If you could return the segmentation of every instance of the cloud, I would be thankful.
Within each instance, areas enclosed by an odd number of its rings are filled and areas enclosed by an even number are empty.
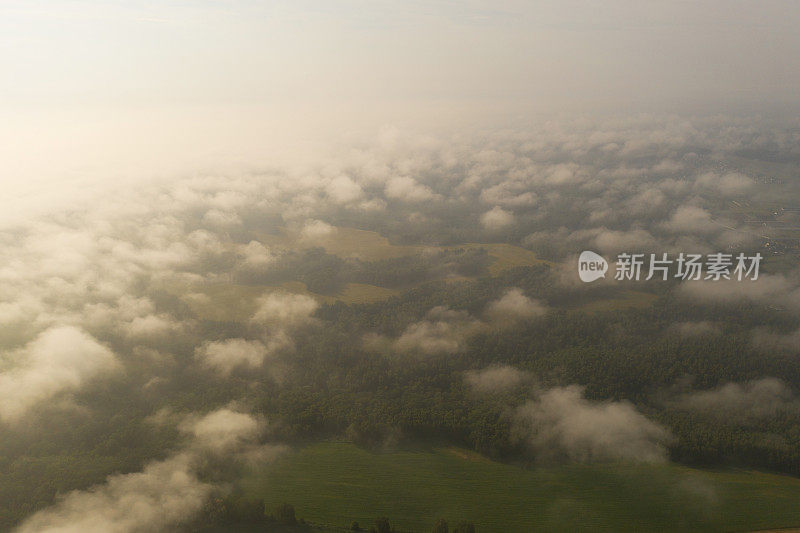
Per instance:
[[[305,295],[277,292],[268,294],[260,299],[258,307],[250,322],[272,328],[290,327],[306,323],[319,306],[314,298]]]
[[[609,253],[645,251],[652,251],[657,245],[657,241],[648,231],[640,229],[621,231],[602,229],[595,238],[595,244],[603,253]]]
[[[5,347],[1,382],[5,390],[25,389],[19,397],[28,398],[26,386],[9,383],[35,375],[16,363],[38,333],[68,324],[117,349],[117,358],[145,363],[138,355],[158,352],[140,347],[176,337],[203,346],[189,312],[171,301],[174,294],[184,300],[210,298],[203,285],[228,283],[237,271],[264,272],[275,260],[274,239],[286,226],[302,228],[308,238],[325,234],[333,225],[358,224],[374,229],[378,214],[363,212],[370,205],[392,220],[411,220],[422,229],[380,223],[388,238],[417,238],[443,238],[472,242],[486,237],[484,229],[517,228],[529,237],[524,243],[550,258],[568,258],[583,249],[609,250],[648,247],[685,251],[718,251],[719,246],[741,245],[742,240],[710,223],[722,197],[744,194],[755,200],[767,196],[764,185],[742,174],[720,171],[716,161],[743,148],[797,156],[795,130],[778,128],[768,121],[641,116],[599,120],[555,121],[524,130],[465,133],[434,139],[385,130],[375,143],[343,151],[321,165],[202,175],[188,171],[188,177],[100,193],[98,199],[40,217],[26,216],[0,232],[0,345]],[[756,282],[681,284],[677,294],[700,301],[751,301],[797,312],[800,308],[800,285],[796,274],[764,275]],[[278,295],[262,299],[249,327],[259,327],[261,343],[268,354],[293,348],[294,329],[310,323],[317,303],[307,296]],[[464,348],[464,339],[483,326],[473,318],[456,319],[428,317],[408,327],[397,339],[383,339],[390,349],[412,353],[453,353]],[[219,361],[238,361],[245,367],[258,358],[259,350],[220,355],[219,345],[199,359],[216,361],[223,377],[228,367]],[[96,374],[86,373],[77,380],[60,380],[44,397],[74,391]],[[794,345],[793,336],[754,332],[754,342],[788,347]],[[510,316],[530,307],[519,297],[518,307],[497,303]],[[777,197],[784,191],[778,182],[769,185],[768,197]],[[453,218],[480,222],[460,224],[453,232]],[[418,202],[411,214],[405,202]]]
[[[203,215],[202,222],[210,227],[224,231],[240,226],[242,223],[242,219],[237,213],[218,209],[210,209]]]
[[[424,320],[410,325],[393,344],[395,350],[405,353],[417,353],[425,355],[447,354],[454,353],[462,349],[463,341],[479,327],[479,322],[463,311],[456,311],[439,306],[429,310]]]
[[[201,482],[194,473],[196,458],[189,453],[180,453],[164,460],[151,463],[138,473],[111,475],[104,484],[85,491],[70,492],[51,507],[36,513],[22,523],[16,533],[132,533],[140,531],[167,531],[198,513],[212,489],[211,485]]]
[[[707,172],[697,177],[695,183],[697,187],[710,189],[724,196],[740,196],[752,190],[755,186],[755,182],[747,176],[740,173],[732,172],[720,174],[713,172]]]
[[[166,314],[151,314],[144,316],[140,316],[134,317],[130,323],[126,326],[127,335],[134,340],[142,342],[160,342],[182,331],[184,325],[180,322],[176,321]]]
[[[481,370],[467,371],[464,376],[465,382],[475,391],[481,393],[486,393],[503,392],[515,389],[530,379],[529,374],[507,365],[498,365],[489,367]]]
[[[625,206],[633,213],[637,215],[646,215],[651,214],[655,211],[659,210],[666,202],[666,196],[663,191],[657,188],[648,188],[634,195],[625,202]]]
[[[430,200],[436,197],[435,193],[428,187],[417,182],[412,178],[405,176],[398,176],[388,180],[385,187],[385,193],[388,198],[404,201],[417,202]]]
[[[190,417],[179,427],[185,432],[193,436],[192,444],[200,449],[222,454],[241,448],[245,443],[253,441],[263,429],[262,424],[258,419],[248,414],[235,411],[229,408],[223,408],[202,416]]]
[[[186,447],[163,460],[148,463],[141,472],[111,475],[104,483],[86,490],[73,491],[60,498],[54,505],[32,515],[19,526],[16,533],[125,533],[173,531],[182,523],[191,519],[198,514],[215,487],[199,478],[202,454],[211,453],[221,457],[229,456],[247,461],[250,457],[273,458],[280,448],[258,446],[255,442],[262,428],[262,423],[250,415],[225,408],[204,415],[191,415],[180,425],[181,429],[192,437]]]
[[[238,254],[241,259],[241,265],[244,269],[252,271],[259,271],[264,269],[274,261],[275,257],[266,246],[257,241],[251,241],[246,245],[241,247]]]
[[[70,326],[52,327],[41,333],[32,341],[21,349],[4,354],[4,367],[9,369],[0,372],[0,418],[4,420],[15,420],[36,404],[62,393],[76,390],[86,381],[105,372],[115,369],[118,363],[114,354],[108,348],[80,329]]]
[[[489,230],[498,230],[503,229],[514,224],[514,215],[509,211],[505,210],[498,206],[496,206],[483,214],[480,218],[481,223],[483,227]]]
[[[496,323],[513,322],[519,320],[525,320],[544,315],[547,311],[547,307],[542,302],[528,298],[520,288],[510,288],[505,292],[501,298],[490,303],[487,308],[486,313],[489,318]]]
[[[307,295],[276,292],[260,298],[258,308],[252,317],[250,322],[262,329],[262,338],[267,354],[273,354],[282,350],[291,350],[295,347],[291,334],[294,329],[313,322],[312,314],[316,311],[319,305],[315,299]]]
[[[262,365],[268,355],[268,351],[265,345],[259,341],[250,341],[239,338],[233,338],[215,342],[207,342],[195,349],[195,357],[201,361],[204,365],[228,375],[235,369],[241,367],[258,367]]]
[[[334,229],[330,224],[320,220],[309,220],[304,225],[301,231],[301,237],[307,239],[316,239],[321,237],[325,237],[333,233]]]
[[[751,343],[756,349],[763,350],[775,350],[791,352],[796,351],[800,349],[800,329],[784,334],[771,331],[765,328],[756,328],[752,333]]]
[[[515,184],[509,183],[502,183],[483,190],[480,195],[480,198],[483,203],[499,206],[514,207],[529,207],[535,205],[537,201],[537,195],[530,191],[525,191],[526,187],[526,183],[519,183]]]
[[[691,234],[706,234],[712,232],[717,231],[718,227],[712,222],[710,213],[701,207],[691,206],[680,206],[672,215],[668,221],[664,223],[664,228],[674,233]]]
[[[361,186],[348,176],[343,175],[339,175],[330,180],[326,187],[326,191],[329,197],[335,202],[340,204],[344,204],[356,201],[362,197],[363,193]]]
[[[787,384],[776,378],[769,377],[742,383],[727,383],[714,389],[687,393],[677,396],[671,403],[682,408],[700,412],[713,416],[721,417],[732,421],[745,419],[761,419],[771,417],[780,411],[790,409],[797,411],[799,406],[795,399],[792,391]]]
[[[572,385],[565,387],[556,387],[540,393],[537,398],[517,408],[514,419],[514,432],[529,448],[535,455],[538,461],[557,461],[592,462],[625,461],[657,463],[666,461],[666,445],[669,440],[668,430],[639,413],[633,405],[627,402],[592,402],[584,398],[582,386]]]
[[[795,310],[800,309],[800,285],[795,279],[778,274],[760,274],[756,281],[748,280],[739,281],[734,279],[728,280],[687,282],[680,285],[677,290],[679,296],[693,301],[717,303],[733,303],[743,301],[748,301],[764,305]]]

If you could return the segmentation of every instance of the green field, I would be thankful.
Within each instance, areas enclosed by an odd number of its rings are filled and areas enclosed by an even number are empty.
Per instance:
[[[295,506],[298,516],[317,524],[344,528],[354,520],[369,526],[377,516],[386,516],[398,531],[429,531],[436,518],[443,517],[453,524],[460,520],[472,521],[479,532],[582,531],[748,531],[800,525],[800,479],[751,471],[707,471],[672,465],[580,465],[527,469],[495,462],[465,450],[440,448],[372,453],[348,443],[323,442],[287,454],[273,464],[253,472],[244,482],[246,493],[266,499],[268,511],[285,501]]]

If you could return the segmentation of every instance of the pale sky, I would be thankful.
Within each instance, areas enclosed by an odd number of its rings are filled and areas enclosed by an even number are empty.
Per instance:
[[[460,2],[312,1],[262,2],[242,0],[122,1],[4,0],[0,9],[0,52],[2,59],[0,98],[6,104],[42,105],[87,103],[132,104],[270,104],[286,100],[495,100],[554,105],[618,104],[629,99],[639,103],[722,100],[732,103],[785,102],[795,98],[800,82],[800,7],[796,1],[646,1]]]
[[[171,0],[143,1],[4,0],[0,6],[1,101],[17,105],[92,104],[270,104],[286,100],[501,100],[552,106],[618,104],[631,100],[638,103],[723,101],[738,103],[786,102],[795,99],[800,82],[800,4],[796,1],[657,1],[550,2],[324,1]]]
[[[800,1],[644,1],[422,1],[394,2],[369,0],[260,2],[252,0],[1,0],[0,7],[0,144],[6,195],[36,183],[102,176],[105,182],[235,162],[256,165],[327,138],[359,129],[423,119],[446,128],[474,117],[499,119],[521,113],[614,110],[644,112],[737,113],[775,111],[797,113],[800,77]]]

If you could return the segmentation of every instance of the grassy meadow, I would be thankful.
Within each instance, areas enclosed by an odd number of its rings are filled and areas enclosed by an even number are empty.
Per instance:
[[[527,468],[495,462],[479,455],[453,447],[372,452],[344,442],[322,442],[284,455],[273,464],[255,471],[244,481],[246,493],[265,499],[268,510],[286,501],[294,505],[299,517],[322,526],[342,529],[355,520],[369,526],[377,516],[386,516],[398,531],[429,531],[436,518],[445,518],[452,524],[464,519],[473,522],[481,532],[578,531],[745,531],[790,527],[800,524],[800,479],[752,471],[709,471],[673,465],[579,465]]]

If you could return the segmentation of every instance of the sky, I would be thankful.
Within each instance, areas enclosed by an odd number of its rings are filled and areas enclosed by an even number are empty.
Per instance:
[[[792,100],[800,77],[800,12],[795,1],[717,1],[499,2],[477,1],[453,2],[320,1],[260,2],[243,0],[193,1],[142,1],[7,0],[2,3],[0,28],[3,68],[0,96],[5,103],[36,105],[85,104],[267,104],[299,100],[344,101],[352,100],[411,101],[496,100],[545,106],[669,102],[695,103],[720,99],[734,103]]]
[[[730,114],[797,111],[797,89],[800,83],[800,10],[794,1],[761,0],[554,2],[330,1],[174,0],[4,0],[0,5],[0,150],[5,168],[5,207],[29,208],[20,198],[34,196],[36,205],[44,205],[42,194],[66,195],[51,184],[74,184],[69,190],[79,190],[84,180],[112,184],[183,172],[306,159],[322,145],[391,124],[427,128],[457,128],[465,124],[497,124],[527,114],[617,112]]]

